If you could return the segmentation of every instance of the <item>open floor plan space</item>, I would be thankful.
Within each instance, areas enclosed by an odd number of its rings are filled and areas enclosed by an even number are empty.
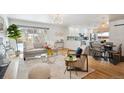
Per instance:
[[[124,14],[0,14],[0,79],[123,79],[124,77],[124,36],[123,38],[124,32]]]

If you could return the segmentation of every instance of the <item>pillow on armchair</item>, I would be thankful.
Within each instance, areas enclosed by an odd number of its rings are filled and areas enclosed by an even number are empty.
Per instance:
[[[80,58],[80,57],[82,53],[82,50],[79,46],[76,51],[76,57],[79,58]]]

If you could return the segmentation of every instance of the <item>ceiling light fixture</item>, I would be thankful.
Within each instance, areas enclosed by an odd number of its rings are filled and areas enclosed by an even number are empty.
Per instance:
[[[109,21],[107,17],[103,17],[101,23],[100,21],[100,25],[98,27],[98,32],[108,31],[109,27]]]

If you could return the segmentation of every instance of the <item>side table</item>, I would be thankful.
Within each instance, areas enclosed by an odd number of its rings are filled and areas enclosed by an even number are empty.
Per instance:
[[[70,70],[70,80],[71,78],[71,69],[73,66],[74,68],[73,63],[77,62],[77,58],[75,57],[74,56],[71,60],[68,56],[67,58],[66,56],[65,61],[66,68],[64,74],[68,69],[68,67],[70,67],[69,72]],[[77,72],[76,73],[77,75]]]

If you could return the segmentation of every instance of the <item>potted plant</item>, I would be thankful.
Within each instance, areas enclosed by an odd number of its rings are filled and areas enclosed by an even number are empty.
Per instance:
[[[19,30],[17,25],[14,24],[10,25],[7,29],[7,33],[9,38],[14,39],[16,42],[16,46],[17,50],[16,51],[16,56],[18,56],[20,51],[19,52],[18,47],[17,42],[19,37],[20,39],[21,35],[21,34],[20,30]]]
[[[73,55],[69,54],[69,56],[68,54],[69,60],[73,60]]]

